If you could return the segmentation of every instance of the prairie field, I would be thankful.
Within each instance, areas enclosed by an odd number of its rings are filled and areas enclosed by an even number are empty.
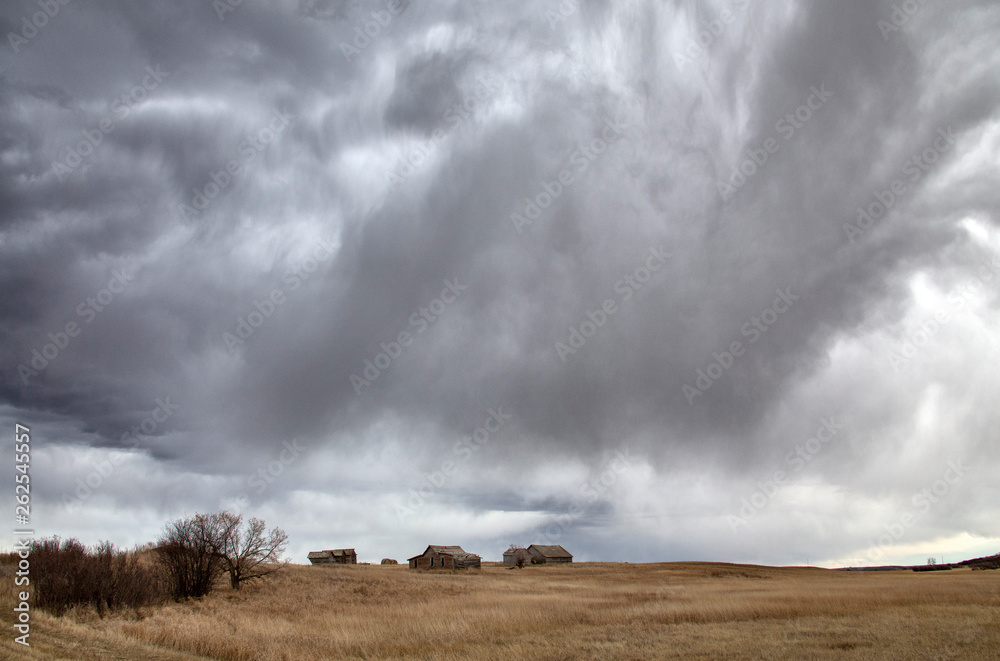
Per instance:
[[[505,660],[638,659],[861,659],[935,660],[1000,658],[1000,571],[880,572],[843,572],[812,568],[780,568],[712,563],[621,564],[592,563],[512,569],[486,562],[480,571],[413,572],[405,566],[293,566],[239,592],[222,585],[206,598],[102,617],[92,611],[76,610],[59,619],[33,609],[29,649],[13,642],[12,593],[3,591],[2,617],[5,632],[0,658],[96,660],[114,659],[260,661],[309,661],[349,659]]]

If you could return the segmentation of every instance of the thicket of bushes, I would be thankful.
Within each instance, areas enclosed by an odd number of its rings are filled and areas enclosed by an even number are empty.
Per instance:
[[[102,542],[91,551],[76,539],[61,540],[53,538],[36,541],[32,545],[30,555],[34,602],[36,606],[60,615],[74,605],[93,606],[102,617],[107,612],[162,603],[167,595],[165,576],[161,566],[135,553],[117,549],[109,542]]]
[[[101,617],[108,612],[159,604],[171,599],[207,596],[223,573],[228,573],[231,587],[238,590],[246,582],[264,577],[284,566],[279,557],[286,545],[287,535],[277,527],[268,532],[262,519],[250,519],[245,525],[241,516],[226,512],[213,514],[201,514],[169,523],[157,543],[142,551],[117,550],[111,542],[102,542],[90,550],[77,539],[61,540],[57,537],[38,540],[32,543],[30,552],[32,597],[35,606],[60,616],[73,606],[94,607]]]

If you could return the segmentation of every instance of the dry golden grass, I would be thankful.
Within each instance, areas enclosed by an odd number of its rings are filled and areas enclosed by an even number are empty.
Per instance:
[[[356,659],[509,660],[632,659],[1000,659],[1000,571],[850,573],[801,568],[772,568],[705,563],[633,564],[588,563],[509,570],[486,562],[481,572],[415,572],[401,566],[292,567],[263,584],[235,592],[223,587],[205,599],[104,619],[79,611],[61,619],[34,612],[30,653],[7,635],[0,646],[0,657],[41,659],[118,659],[246,661]],[[0,618],[10,633],[12,600],[5,593]]]

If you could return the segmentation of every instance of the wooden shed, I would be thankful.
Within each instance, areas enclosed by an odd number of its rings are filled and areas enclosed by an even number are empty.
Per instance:
[[[506,566],[518,566],[518,560],[522,560],[521,564],[531,564],[532,558],[531,554],[527,549],[518,547],[514,548],[512,547],[503,553],[503,564]]]
[[[423,553],[408,559],[409,569],[458,569],[481,568],[481,557],[465,551],[459,546],[429,545]]]
[[[323,564],[357,564],[357,555],[354,549],[331,549],[327,550],[310,552],[308,556],[309,561],[314,565]]]
[[[573,556],[560,545],[535,545],[533,544],[526,549],[531,555],[531,564],[537,564],[566,563],[572,563]]]

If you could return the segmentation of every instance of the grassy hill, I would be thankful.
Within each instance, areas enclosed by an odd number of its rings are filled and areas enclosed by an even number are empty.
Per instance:
[[[415,572],[402,566],[293,566],[264,583],[236,592],[222,586],[206,598],[102,619],[92,612],[76,611],[60,619],[32,611],[31,652],[12,642],[12,598],[5,590],[0,615],[7,633],[0,645],[0,657],[27,659],[116,659],[253,661],[351,659],[517,660],[610,659],[996,659],[1000,643],[1000,573],[962,568],[947,572],[841,572],[811,568],[779,568],[711,563],[630,564],[588,563],[509,570],[496,563],[486,563],[480,572]]]

